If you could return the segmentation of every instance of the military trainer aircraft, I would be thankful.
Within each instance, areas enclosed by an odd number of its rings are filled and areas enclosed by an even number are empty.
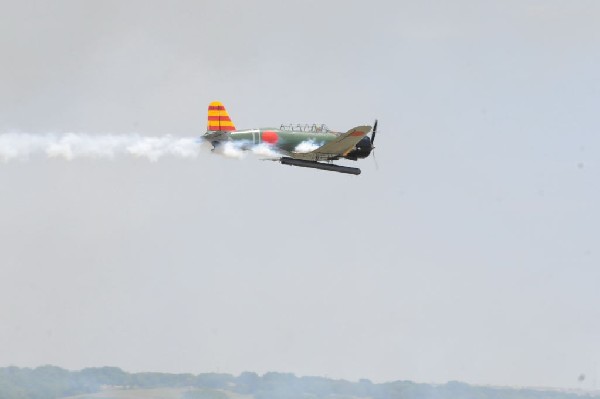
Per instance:
[[[202,137],[216,148],[229,142],[233,142],[242,149],[248,149],[261,144],[269,145],[277,153],[282,155],[278,160],[283,164],[338,172],[357,175],[362,171],[358,168],[348,167],[332,164],[331,161],[343,159],[357,160],[368,157],[372,151],[377,128],[377,119],[373,126],[357,126],[344,133],[331,131],[324,125],[282,125],[278,128],[262,128],[237,130],[222,103],[216,101],[210,103],[208,109],[208,122],[207,131]],[[371,137],[366,136],[372,130]]]

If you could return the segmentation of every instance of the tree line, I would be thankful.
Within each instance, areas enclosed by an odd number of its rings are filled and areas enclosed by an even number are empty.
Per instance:
[[[182,399],[229,399],[227,392],[252,395],[254,399],[351,399],[360,398],[383,399],[565,399],[600,398],[590,394],[584,396],[566,392],[472,386],[461,382],[449,382],[441,385],[421,384],[408,381],[399,381],[377,384],[365,379],[355,382],[317,377],[298,377],[293,374],[272,372],[261,375],[251,372],[245,372],[237,376],[223,373],[185,374],[153,373],[154,372],[129,373],[115,367],[88,368],[78,371],[71,371],[53,366],[44,366],[33,369],[13,367],[0,368],[0,399],[56,399],[75,395],[98,392],[109,387],[126,389],[151,388],[186,388]]]

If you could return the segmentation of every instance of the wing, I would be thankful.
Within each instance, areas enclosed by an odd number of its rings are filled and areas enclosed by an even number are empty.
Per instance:
[[[290,154],[293,158],[317,161],[329,160],[336,159],[343,156],[352,151],[358,142],[371,131],[372,127],[370,126],[358,126],[341,135],[335,139],[312,151],[307,153],[294,153]]]

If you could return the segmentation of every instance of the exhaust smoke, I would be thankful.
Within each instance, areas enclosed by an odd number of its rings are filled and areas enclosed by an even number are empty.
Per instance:
[[[316,143],[315,140],[307,140],[302,142],[295,147],[294,151],[300,153],[307,153],[311,152],[315,150],[323,145],[323,143]]]
[[[125,135],[107,134],[87,134],[75,133],[53,134],[5,133],[0,135],[0,161],[5,162],[16,160],[24,161],[34,157],[43,156],[49,158],[61,158],[69,161],[78,158],[111,159],[121,156],[132,156],[138,158],[145,158],[154,162],[165,156],[181,158],[196,158],[200,152],[200,142],[197,138],[187,137],[176,137],[168,135],[153,137],[134,134]]]
[[[284,154],[278,153],[274,147],[266,143],[256,144],[246,141],[225,141],[217,146],[213,151],[219,155],[223,155],[229,158],[240,159],[245,158],[248,153],[251,153],[258,156],[266,158],[279,158]]]

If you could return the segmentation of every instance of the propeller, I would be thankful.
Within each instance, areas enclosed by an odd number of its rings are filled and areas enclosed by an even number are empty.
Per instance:
[[[377,118],[374,123],[373,128],[371,139],[371,145],[372,157],[375,163],[376,169],[377,170],[379,170],[378,163],[375,156],[375,149],[374,145],[373,145],[377,129],[378,122]]]
[[[379,168],[377,160],[375,155],[375,151],[373,149],[372,155],[372,159],[373,159],[375,164],[376,170],[379,170]]]
[[[377,130],[378,120],[376,119],[374,124],[371,139],[371,145],[373,146],[376,133]]]

